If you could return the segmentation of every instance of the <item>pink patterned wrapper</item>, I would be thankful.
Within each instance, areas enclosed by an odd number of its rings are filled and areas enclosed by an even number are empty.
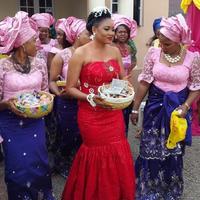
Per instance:
[[[4,19],[4,20],[0,22],[0,53],[6,53],[10,52],[13,48],[17,48],[24,44],[25,43],[33,37],[36,36],[37,26],[35,22],[31,19],[28,17],[28,13],[22,11],[18,11],[14,17],[8,17]]]
[[[73,44],[78,36],[85,30],[86,30],[86,22],[84,20],[76,18],[71,16],[66,19],[64,18],[57,20],[55,28],[58,29],[58,28],[64,31],[65,32],[67,41]]]
[[[38,27],[39,29],[39,27],[50,28],[50,26],[54,24],[55,20],[53,16],[51,14],[47,13],[37,13],[31,16],[31,17],[36,23]]]

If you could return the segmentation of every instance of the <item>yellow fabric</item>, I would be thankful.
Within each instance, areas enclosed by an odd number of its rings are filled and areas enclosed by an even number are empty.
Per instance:
[[[189,5],[193,2],[196,7],[200,10],[200,0],[182,0],[181,4],[181,8],[184,12],[185,14],[187,12]]]
[[[158,47],[156,48],[160,47],[160,44],[159,39],[155,39],[153,42],[153,47]]]
[[[6,55],[0,54],[0,59],[8,57],[8,55]]]
[[[174,110],[171,115],[170,124],[170,133],[167,141],[167,145],[166,145],[168,149],[172,149],[175,148],[177,143],[184,140],[186,135],[187,126],[187,122],[185,118],[180,118],[179,116],[179,112],[176,110]]]

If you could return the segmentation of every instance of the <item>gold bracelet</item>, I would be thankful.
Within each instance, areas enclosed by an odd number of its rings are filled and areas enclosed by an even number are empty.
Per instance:
[[[189,104],[186,102],[183,104],[187,107],[188,111],[190,108]]]

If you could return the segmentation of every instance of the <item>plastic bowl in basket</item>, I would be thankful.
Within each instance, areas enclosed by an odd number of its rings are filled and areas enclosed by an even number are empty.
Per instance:
[[[123,109],[127,107],[132,103],[134,96],[135,93],[133,87],[128,86],[127,93],[127,95],[106,95],[104,92],[104,90],[109,88],[110,86],[110,84],[105,85],[101,86],[98,89],[99,94],[104,100],[105,101],[105,105],[111,106],[114,109]]]
[[[57,86],[60,87],[65,87],[66,85],[66,81],[64,80],[62,81],[58,80],[60,81],[56,81]]]
[[[32,91],[34,92],[25,92],[19,95],[16,96],[17,100],[15,101],[15,105],[18,110],[23,113],[29,118],[40,118],[48,114],[52,111],[53,105],[54,95],[51,94],[47,92],[42,91],[38,92],[36,91]]]

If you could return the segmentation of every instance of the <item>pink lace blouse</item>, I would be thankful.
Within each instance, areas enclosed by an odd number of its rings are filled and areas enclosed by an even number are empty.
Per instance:
[[[152,83],[159,88],[166,92],[171,91],[178,92],[187,87],[191,90],[195,91],[200,89],[200,58],[198,53],[194,53],[189,51],[186,52],[185,58],[183,64],[171,67],[159,62],[161,50],[161,48],[159,48],[151,47],[147,53],[144,62],[144,67],[142,73],[141,73],[138,78],[138,82],[143,81],[150,83]]]
[[[43,59],[35,58],[30,58],[31,62],[31,70],[28,74],[24,74],[15,70],[12,63],[11,59],[10,58],[1,59],[0,62],[0,100],[7,100],[11,98],[16,96],[19,93],[27,91],[31,91],[35,90],[40,91],[40,90],[44,91],[48,91],[48,78],[47,67],[45,62]]]
[[[61,76],[66,80],[67,76],[68,66],[69,60],[72,56],[72,53],[70,49],[68,48],[67,48],[63,50],[58,53],[58,55],[60,55],[63,60],[63,65],[62,72]]]
[[[51,49],[56,46],[58,42],[56,41],[58,40],[53,39],[52,38],[48,44],[40,44],[39,51],[38,49],[37,55],[39,58],[43,58],[47,64],[48,53],[52,50]]]
[[[58,40],[53,39],[52,38],[48,44],[41,44],[41,48],[45,50],[44,51],[48,53],[51,49],[51,48],[56,46],[58,42],[56,41]]]
[[[131,59],[131,55],[127,55],[126,57],[122,57],[122,61],[124,68],[125,74],[128,75],[130,67],[131,67],[132,61]]]

